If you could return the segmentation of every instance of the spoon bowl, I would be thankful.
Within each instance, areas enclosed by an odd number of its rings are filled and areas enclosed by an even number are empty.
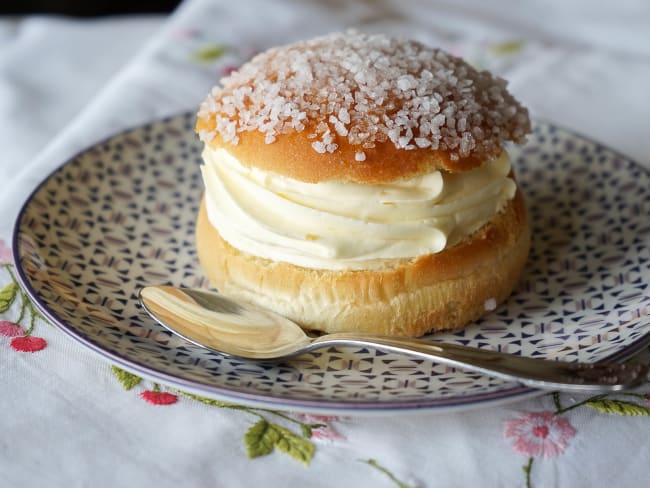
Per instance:
[[[405,354],[527,385],[534,388],[562,391],[605,392],[629,390],[647,381],[649,366],[644,364],[590,363],[565,362],[528,358],[489,350],[427,340],[356,333],[337,333],[311,337],[294,322],[273,312],[225,296],[215,291],[167,286],[147,286],[140,290],[139,297],[143,308],[158,322],[167,329],[194,344],[227,355],[250,360],[284,360],[322,347],[339,346],[373,347],[384,351]]]

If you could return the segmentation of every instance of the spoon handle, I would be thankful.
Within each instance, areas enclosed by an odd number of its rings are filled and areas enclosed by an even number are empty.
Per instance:
[[[328,345],[367,346],[386,351],[403,353],[459,368],[485,374],[506,380],[519,382],[534,388],[567,391],[609,392],[627,390],[640,384],[647,380],[649,366],[644,364],[584,363],[554,361],[526,357],[452,344],[416,339],[345,333],[336,333],[314,339],[310,349],[320,348]]]

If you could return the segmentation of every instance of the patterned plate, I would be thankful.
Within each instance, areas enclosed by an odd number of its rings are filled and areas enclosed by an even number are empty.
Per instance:
[[[169,283],[194,287],[208,286],[197,264],[193,241],[194,221],[202,191],[199,169],[200,146],[192,130],[194,115],[184,114],[121,133],[82,152],[46,178],[26,202],[16,221],[13,246],[21,282],[43,313],[65,332],[118,366],[167,385],[217,399],[274,408],[326,412],[366,413],[416,409],[441,410],[467,408],[523,398],[540,393],[522,386],[417,359],[365,349],[337,348],[323,350],[283,363],[258,363],[226,358],[169,335],[139,308],[135,293],[142,285]],[[646,170],[603,146],[539,121],[526,147],[511,149],[515,168],[529,205],[534,239],[531,257],[520,286],[506,304],[462,332],[437,335],[437,339],[529,356],[572,361],[623,360],[650,342],[650,174]]]

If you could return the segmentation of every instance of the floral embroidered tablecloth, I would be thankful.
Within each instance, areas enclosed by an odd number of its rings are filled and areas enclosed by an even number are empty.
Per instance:
[[[650,167],[650,144],[646,122],[650,107],[650,46],[646,27],[650,24],[650,10],[641,0],[596,7],[589,2],[502,2],[496,5],[467,1],[432,6],[429,2],[308,2],[251,0],[240,2],[188,0],[169,18],[136,17],[89,21],[37,18],[0,20],[0,119],[4,129],[0,137],[0,401],[0,486],[8,486],[193,486],[421,486],[644,486],[649,474],[650,395],[643,393],[593,396],[550,393],[526,401],[462,412],[393,414],[389,416],[323,416],[261,408],[214,400],[148,381],[112,365],[64,335],[46,321],[18,285],[10,247],[12,224],[24,199],[43,178],[74,152],[126,127],[195,108],[214,83],[257,52],[274,45],[348,28],[410,36],[442,47],[508,79],[513,92],[531,109],[532,114],[583,133]],[[650,290],[645,287],[648,307],[639,314],[650,314]],[[650,214],[646,201],[640,211]]]

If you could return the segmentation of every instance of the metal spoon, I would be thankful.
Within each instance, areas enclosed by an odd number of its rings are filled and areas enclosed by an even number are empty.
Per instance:
[[[149,286],[140,290],[140,301],[144,308],[153,318],[170,331],[199,346],[235,357],[257,360],[281,360],[327,346],[355,346],[372,347],[385,351],[402,353],[524,384],[533,388],[572,391],[601,392],[627,390],[646,381],[649,367],[643,364],[572,363],[530,358],[476,348],[419,339],[352,333],[337,333],[311,338],[295,323],[270,311],[228,298],[216,292],[168,286]]]

